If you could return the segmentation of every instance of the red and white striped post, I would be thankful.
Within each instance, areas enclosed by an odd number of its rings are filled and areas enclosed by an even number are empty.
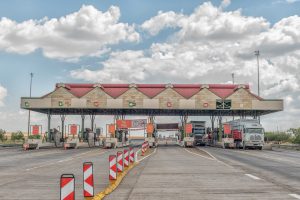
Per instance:
[[[145,152],[146,148],[145,150],[145,144],[146,146],[145,142],[143,142],[141,150],[142,152],[142,154],[140,155],[144,156]]]
[[[72,174],[62,174],[60,180],[60,200],[75,200],[75,176]]]
[[[130,157],[129,155],[130,164],[133,164],[134,162],[134,151],[132,147],[129,148],[130,152]]]
[[[124,167],[128,167],[129,165],[129,154],[128,149],[124,149]]]
[[[116,163],[118,162],[116,162],[117,158],[116,160],[116,155],[109,155],[109,180],[111,180],[112,181],[117,179],[117,167]]]
[[[93,197],[94,195],[94,185],[93,168],[93,163],[91,162],[84,162],[83,165],[83,193],[84,197]]]
[[[119,172],[123,172],[124,165],[123,162],[123,158],[124,160],[123,156],[123,152],[122,151],[118,151],[117,154],[117,171]]]

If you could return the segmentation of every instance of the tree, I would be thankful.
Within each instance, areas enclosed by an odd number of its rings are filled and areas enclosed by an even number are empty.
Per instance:
[[[2,129],[0,129],[0,139],[2,142],[6,140],[7,140],[6,131]]]

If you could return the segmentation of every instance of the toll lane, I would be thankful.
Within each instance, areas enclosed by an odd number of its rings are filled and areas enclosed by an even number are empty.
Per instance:
[[[83,199],[83,188],[82,184],[83,180],[83,175],[82,166],[83,162],[90,161],[94,163],[94,168],[95,190],[97,192],[104,189],[108,183],[108,157],[110,153],[115,153],[119,150],[106,150],[98,148],[89,149],[71,149],[70,150],[54,149],[34,151],[30,151],[26,152],[15,150],[15,154],[13,154],[8,157],[0,158],[0,175],[1,179],[0,186],[0,199],[11,200],[22,200],[59,199],[60,190],[59,181],[61,174],[66,173],[71,173],[75,175],[76,189],[76,199]]]
[[[218,159],[226,163],[235,167],[243,170],[247,172],[255,174],[260,177],[281,187],[284,188],[291,193],[295,193],[300,194],[300,153],[295,151],[265,151],[245,150],[247,151],[239,150],[226,149],[212,148],[201,148],[213,155]]]
[[[290,191],[264,179],[259,178],[252,174],[246,172],[242,169],[237,168],[215,158],[208,153],[202,152],[196,149],[186,149],[176,146],[159,146],[156,153],[146,159],[130,172],[128,176],[123,181],[119,187],[110,195],[105,199],[207,199],[211,200],[218,199],[238,199],[236,200],[245,199],[296,199],[290,195]]]

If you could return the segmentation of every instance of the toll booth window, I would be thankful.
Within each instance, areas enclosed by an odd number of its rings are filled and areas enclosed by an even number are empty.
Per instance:
[[[225,100],[220,99],[216,100],[216,109],[231,109],[231,100]]]

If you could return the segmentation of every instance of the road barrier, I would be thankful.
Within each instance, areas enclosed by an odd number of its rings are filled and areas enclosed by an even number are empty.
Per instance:
[[[124,149],[124,167],[128,167],[129,165],[129,154],[128,149]]]
[[[146,149],[146,143],[145,142],[142,144],[141,153],[142,151],[141,156],[144,156]]]
[[[124,165],[123,162],[123,158],[124,160],[123,156],[123,152],[122,151],[118,151],[117,154],[117,171],[119,172],[123,172]]]
[[[60,180],[60,200],[75,200],[75,178],[73,174],[62,174]]]
[[[116,159],[116,155],[109,155],[109,180],[116,180],[117,178],[117,172]]]
[[[94,184],[93,167],[93,163],[91,162],[84,162],[83,165],[83,193],[84,197],[93,197],[94,195]]]
[[[132,147],[129,148],[130,154],[129,158],[130,164],[132,164],[134,163],[134,151]]]

